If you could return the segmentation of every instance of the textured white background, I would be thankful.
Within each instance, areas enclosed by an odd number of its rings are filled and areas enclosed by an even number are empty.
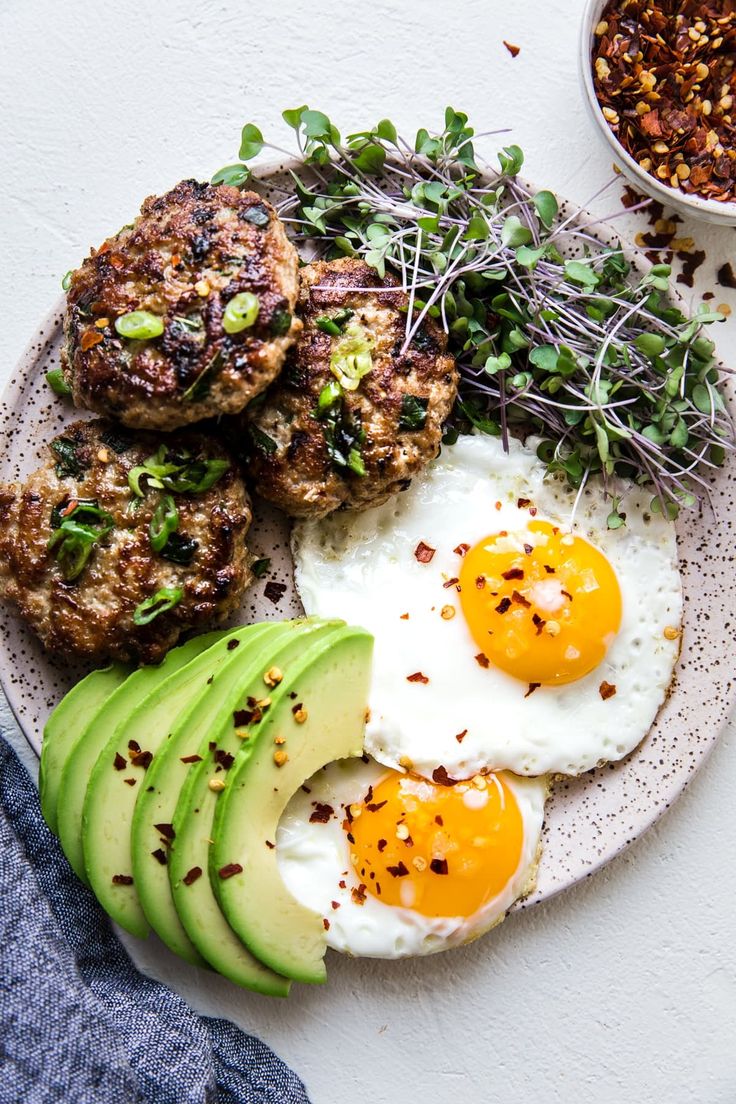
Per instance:
[[[584,203],[610,178],[610,161],[584,113],[575,72],[579,4],[572,0],[397,1],[241,3],[236,0],[137,0],[107,4],[64,0],[1,0],[0,141],[2,148],[0,186],[0,376],[5,380],[36,324],[58,294],[60,276],[94,244],[131,218],[142,198],[189,175],[205,177],[237,153],[239,126],[251,118],[281,142],[289,138],[279,110],[308,101],[332,114],[345,131],[390,115],[406,132],[439,121],[446,102],[470,112],[478,131],[508,126],[526,152],[528,177]],[[448,1104],[461,1096],[467,1104],[621,1104],[731,1104],[736,1098],[736,926],[734,922],[736,742],[732,728],[674,809],[612,866],[562,897],[517,917],[471,948],[429,960],[397,965],[362,965],[332,958],[327,989],[298,992],[286,1003],[251,997],[176,962],[155,944],[135,946],[135,956],[144,969],[163,977],[204,1010],[228,1015],[272,1044],[302,1074],[316,1104],[356,1101]],[[714,284],[715,268],[734,250],[734,230],[705,231],[687,227],[709,251],[698,285],[702,293]],[[736,354],[735,322],[718,332],[723,355]],[[618,185],[593,207],[601,215],[618,208]],[[504,38],[523,48],[513,61],[501,43]]]

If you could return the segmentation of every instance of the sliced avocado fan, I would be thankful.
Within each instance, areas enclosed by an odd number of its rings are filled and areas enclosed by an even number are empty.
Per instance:
[[[234,649],[245,644],[253,628],[240,628],[221,636],[183,666],[155,684],[152,689],[131,708],[121,701],[121,721],[100,753],[92,771],[84,800],[82,823],[83,856],[89,882],[98,899],[111,918],[132,934],[144,938],[150,930],[132,878],[131,827],[136,800],[148,783],[148,768],[171,732],[176,720],[207,687],[218,670],[231,659]],[[166,841],[155,852],[155,857],[161,865],[167,862]],[[201,963],[199,956],[190,948],[192,961]]]
[[[82,814],[87,785],[98,756],[110,737],[132,709],[152,691],[156,685],[214,643],[223,633],[213,633],[197,637],[170,651],[160,665],[141,667],[120,684],[98,709],[78,735],[62,767],[58,790],[57,817],[58,834],[64,851],[75,872],[81,880],[87,883],[82,841]]]
[[[257,657],[255,665],[243,668],[221,715],[222,723],[210,732],[197,749],[198,762],[191,768],[179,795],[173,820],[174,833],[169,852],[168,872],[177,913],[192,942],[214,968],[237,984],[249,985],[250,973],[242,971],[243,945],[222,914],[208,875],[214,816],[220,788],[227,785],[228,772],[244,741],[249,739],[253,729],[272,707],[268,704],[282,682],[289,679],[292,669],[300,669],[316,644],[338,639],[344,627],[343,622],[295,621]]]
[[[133,818],[131,840],[134,881],[143,910],[152,928],[175,953],[190,957],[194,949],[183,927],[175,907],[167,870],[154,855],[155,851],[173,843],[173,822],[178,798],[203,741],[216,743],[220,732],[232,723],[232,715],[246,693],[262,697],[266,688],[263,677],[274,642],[290,631],[291,623],[272,623],[250,626],[247,643],[234,650],[232,660],[217,673],[203,694],[177,719],[169,737],[147,772],[145,789],[139,794]],[[234,939],[233,958],[229,977],[246,987],[271,995],[287,995],[289,983],[255,959],[243,945]]]
[[[59,784],[64,764],[82,730],[96,712],[128,676],[131,670],[119,663],[106,668],[93,671],[79,682],[68,692],[51,713],[44,727],[39,776],[40,803],[44,819],[54,833],[58,834],[57,812]]]
[[[219,902],[230,925],[256,957],[282,975],[305,983],[324,982],[326,938],[322,917],[296,901],[285,886],[278,868],[275,845],[277,826],[290,797],[312,774],[330,761],[361,754],[369,685],[373,639],[365,630],[345,627],[333,636],[315,644],[272,693],[272,704],[259,724],[253,728],[229,771],[215,811],[214,842],[210,854],[210,878]]]

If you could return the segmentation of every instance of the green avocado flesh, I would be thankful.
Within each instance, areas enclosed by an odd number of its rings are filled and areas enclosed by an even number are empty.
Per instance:
[[[183,666],[218,639],[223,634],[217,633],[197,637],[170,651],[160,665],[139,668],[115,689],[91,717],[78,736],[62,768],[58,792],[57,817],[58,834],[64,851],[75,872],[82,881],[87,882],[82,841],[82,813],[88,783],[99,754],[114,732],[132,710],[169,675]],[[143,769],[139,768],[140,777],[144,775]]]
[[[135,884],[124,880],[132,874],[131,825],[138,795],[148,784],[148,772],[135,763],[136,747],[145,762],[156,756],[172,729],[172,724],[207,687],[208,683],[231,657],[234,649],[244,643],[251,630],[242,628],[224,635],[218,634],[211,644],[198,654],[187,663],[160,681],[129,712],[121,701],[121,721],[99,754],[88,784],[83,808],[82,837],[85,868],[93,891],[111,918],[132,934],[145,938],[150,929],[139,900]],[[166,845],[162,843],[156,851],[158,863],[166,863]]]
[[[91,672],[70,690],[52,712],[44,727],[39,776],[40,799],[43,816],[53,832],[58,834],[57,808],[58,804],[59,783],[63,766],[73,747],[75,741],[89,720],[120,685],[130,672],[127,667],[118,664]]]
[[[226,785],[217,802],[209,874],[221,908],[232,928],[256,957],[282,975],[302,982],[319,983],[326,979],[324,959],[326,940],[322,918],[293,899],[280,876],[274,844],[279,820],[291,796],[317,770],[331,761],[361,754],[371,666],[372,636],[360,629],[344,627],[311,648],[271,694],[272,705],[244,743],[228,773]],[[277,748],[288,756],[280,767],[274,759],[276,738],[285,740]],[[307,718],[299,724],[293,712],[300,705]]]
[[[178,796],[194,764],[191,757],[197,755],[201,744],[217,740],[217,733],[228,723],[232,724],[232,712],[243,699],[243,685],[257,686],[258,697],[266,690],[262,675],[268,668],[272,645],[288,628],[288,624],[268,623],[249,626],[247,639],[232,654],[231,660],[222,667],[202,695],[191,704],[190,708],[178,716],[167,740],[147,772],[145,789],[138,795],[132,825],[131,844],[134,883],[147,921],[164,943],[180,956],[199,963],[203,961],[187,935],[176,910],[170,886],[167,868],[153,856],[161,848],[168,850]],[[240,946],[240,966],[249,983],[258,988],[273,986],[278,990],[283,983]],[[160,826],[165,825],[167,835],[162,834]]]
[[[192,767],[179,793],[174,816],[174,836],[169,854],[168,872],[176,910],[190,938],[204,958],[217,970],[237,984],[252,987],[252,959],[222,914],[207,873],[218,792],[210,788],[210,782],[227,784],[229,757],[239,755],[253,727],[236,726],[234,714],[247,705],[247,697],[273,700],[280,691],[264,682],[264,672],[277,668],[284,681],[290,681],[291,670],[301,670],[317,645],[339,639],[344,627],[342,622],[294,622],[277,638],[271,638],[266,667],[262,659],[254,665],[244,665],[220,714],[221,722],[211,730],[196,751],[201,760]],[[288,992],[288,981],[278,978],[278,992]],[[202,875],[191,881],[190,871],[203,871]]]

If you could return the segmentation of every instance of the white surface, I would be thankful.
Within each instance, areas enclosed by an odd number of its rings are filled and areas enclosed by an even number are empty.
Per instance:
[[[50,0],[6,0],[0,9],[0,131],[2,147],[0,376],[4,379],[58,290],[59,278],[90,246],[129,218],[144,197],[187,175],[205,176],[237,154],[239,126],[251,118],[283,142],[288,135],[279,111],[306,101],[333,114],[344,130],[390,115],[407,132],[440,118],[446,102],[469,112],[479,131],[508,125],[526,153],[528,177],[585,203],[610,177],[610,159],[586,117],[575,70],[578,3],[562,0],[511,5],[505,0],[343,3],[285,2],[264,6],[208,0],[134,0],[114,6]],[[176,985],[197,1007],[231,1016],[274,1046],[304,1077],[315,1104],[355,1101],[449,1104],[461,1094],[466,1104],[588,1104],[686,1104],[730,1104],[736,1097],[733,1039],[736,1028],[736,937],[733,903],[736,856],[733,841],[736,741],[732,727],[673,811],[608,869],[563,896],[511,920],[477,945],[428,961],[360,965],[331,958],[328,989],[298,992],[286,1003],[251,997],[174,961],[152,943],[134,949],[140,966]],[[699,273],[701,292],[715,286],[715,270],[733,251],[733,230],[685,227],[709,253]],[[732,320],[718,332],[723,356],[736,353]],[[592,205],[601,215],[618,208],[619,185]],[[501,45],[504,38],[522,47],[516,60]],[[715,301],[736,304],[736,296],[719,289]]]

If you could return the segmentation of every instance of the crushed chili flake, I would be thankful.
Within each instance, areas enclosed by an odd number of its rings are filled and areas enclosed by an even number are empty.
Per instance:
[[[314,802],[315,807],[309,818],[310,823],[327,823],[334,815],[334,808],[330,805],[326,803]]]
[[[275,845],[272,841],[266,840],[265,841],[266,846],[270,849],[275,849]]]
[[[283,596],[287,589],[287,585],[273,581],[269,581],[264,588],[264,594],[269,600],[275,604],[278,604]]]
[[[171,840],[175,840],[175,830],[172,823],[161,823],[157,824],[154,824],[154,829],[167,839]]]
[[[387,804],[387,799],[380,802],[373,802],[367,803],[366,808],[368,811],[373,812],[379,811],[382,808]]]
[[[235,638],[228,641],[227,650],[229,651],[233,650],[238,647],[240,643],[240,639]]]
[[[128,778],[124,779],[124,784],[127,784],[132,787],[136,785],[136,779],[134,778]]]
[[[214,760],[225,770],[229,770],[234,762],[234,756],[231,754],[224,751],[224,749],[217,749],[214,754]]]
[[[419,563],[429,563],[433,559],[436,550],[421,540],[414,551],[414,556]]]
[[[522,580],[524,577],[524,571],[520,568],[512,568],[502,573],[502,578],[507,581],[516,580]]]
[[[734,148],[732,110],[736,79],[734,64],[734,44],[736,40],[736,11],[731,0],[689,0],[681,4],[670,0],[609,0],[598,19],[592,53],[593,81],[605,120],[624,148],[645,171],[672,189],[720,201],[733,201],[736,196],[736,152]]]
[[[446,786],[453,786],[456,780],[450,777],[444,765],[441,765],[434,769],[432,775],[433,781],[439,785]]]
[[[539,688],[541,684],[537,682],[530,682],[528,685],[528,689],[523,697],[528,698],[532,694]]]
[[[547,574],[554,574],[556,573],[555,568],[550,565],[546,564],[545,563],[544,568],[544,569]]]
[[[531,505],[531,499],[521,497],[517,499],[517,506],[519,509],[523,509]]]
[[[387,844],[387,839],[382,838],[377,841],[377,848],[380,853],[386,848]]]
[[[540,635],[543,629],[547,622],[536,612],[532,615],[532,621],[536,628],[536,635]]]
[[[438,826],[442,827],[444,823],[442,816],[438,814],[434,817],[435,821],[438,825]]]
[[[463,556],[470,550],[470,545],[466,543],[460,543],[453,551],[455,555]]]
[[[599,692],[603,701],[607,700],[616,694],[617,690],[617,685],[611,684],[604,680],[600,683]]]
[[[527,608],[531,608],[531,603],[527,600],[525,596],[518,591],[514,589],[512,592],[512,601]]]
[[[412,683],[419,683],[426,684],[429,682],[429,678],[419,671],[407,676],[406,680]]]
[[[567,598],[571,603],[573,600],[573,596],[569,591],[562,589],[561,589],[560,593]]]
[[[409,871],[405,864],[401,861],[395,865],[391,865],[386,867],[387,872],[393,877],[396,878],[408,876]]]
[[[128,743],[128,747],[129,751],[136,753],[141,751],[140,745],[134,739],[130,739]]]
[[[487,669],[489,668],[490,662],[487,656],[483,653],[479,653],[474,656],[476,661],[482,668]]]
[[[118,772],[126,768],[127,762],[123,756],[117,751],[113,763],[114,767]]]
[[[192,754],[184,757],[180,757],[180,761],[185,764],[188,764],[202,761],[202,757],[197,754]]]
[[[129,886],[133,884],[133,877],[129,875],[117,874],[112,876],[112,885]]]
[[[531,555],[533,551],[533,546],[529,544],[526,543],[523,545],[524,551],[527,555]]]
[[[331,906],[333,910],[337,910],[340,906],[340,902],[336,901],[332,900],[334,901],[331,901]]]
[[[400,619],[404,620],[408,620],[409,618],[409,614],[408,612],[401,615],[400,614]]]
[[[443,588],[448,589],[456,585],[460,580],[456,577],[452,577],[443,583]]]
[[[433,858],[430,862],[430,870],[434,873],[440,875],[448,875],[448,863],[446,858]]]
[[[167,854],[161,847],[151,852],[151,855],[162,865],[167,865]]]
[[[475,584],[477,589],[481,590],[485,587],[486,583],[486,579],[484,575],[480,575],[476,577]]]
[[[138,752],[134,752],[130,757],[131,763],[133,766],[142,767],[145,771],[153,760],[153,754],[149,751],[140,751]]]
[[[463,740],[469,730],[465,729],[463,731],[455,735],[455,738],[458,743],[462,743]]]
[[[87,330],[83,335],[80,343],[82,351],[86,351],[103,341],[103,334],[98,331],[100,330]]]
[[[357,888],[353,887],[351,890],[351,898],[356,905],[364,905],[366,898],[366,890],[367,888],[365,884],[361,883]]]
[[[731,263],[726,262],[717,270],[717,281],[719,285],[728,288],[736,289],[736,274]]]
[[[506,40],[502,40],[504,45],[513,58],[517,57],[520,52],[520,47],[511,43],[507,42]]]
[[[330,929],[330,923],[328,919],[329,918],[323,918],[323,926],[326,932]]]
[[[226,880],[242,872],[243,868],[241,864],[236,862],[227,864],[219,869],[218,874],[221,879]]]
[[[511,606],[511,599],[507,597],[503,597],[495,609],[499,614],[505,614]]]

